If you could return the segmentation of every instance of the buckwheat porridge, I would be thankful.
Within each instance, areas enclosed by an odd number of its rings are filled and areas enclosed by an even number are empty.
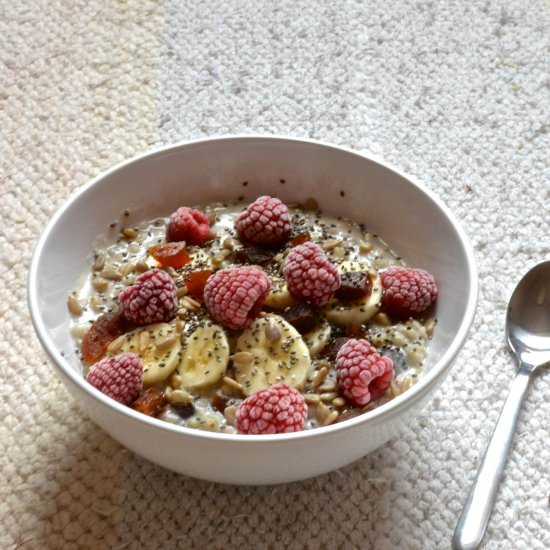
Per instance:
[[[313,198],[300,205],[286,205],[277,198],[262,196],[250,204],[211,204],[200,208],[180,207],[169,217],[135,224],[129,211],[111,225],[92,255],[90,270],[81,287],[68,297],[68,306],[73,318],[72,334],[77,341],[88,382],[108,396],[144,414],[187,427],[229,433],[259,434],[288,432],[325,426],[362,414],[398,396],[417,381],[436,320],[432,317],[438,289],[432,275],[421,269],[408,267],[383,241],[359,223],[322,214]]]

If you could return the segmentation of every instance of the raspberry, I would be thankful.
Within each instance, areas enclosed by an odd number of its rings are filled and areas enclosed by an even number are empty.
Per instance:
[[[331,299],[334,293],[340,287],[340,277],[336,267],[327,259],[323,250],[317,245],[311,242],[307,242],[291,249],[284,263],[283,272],[289,291],[294,295],[309,303],[319,306],[326,305]]]
[[[307,406],[301,393],[285,384],[277,384],[267,389],[259,391],[245,399],[240,405],[236,414],[236,426],[239,432],[245,434],[264,434],[285,433],[303,430],[307,416]]]
[[[286,242],[292,230],[292,226],[288,209],[284,203],[279,199],[268,196],[261,196],[248,206],[239,216],[235,224],[236,229],[240,239],[246,242],[263,245],[277,245]]]
[[[438,290],[435,280],[431,274],[421,269],[395,266],[387,269],[381,273],[381,279],[383,290],[383,307],[388,314],[400,318],[413,316],[424,311],[437,300]]]
[[[129,405],[138,397],[143,386],[143,365],[139,356],[133,353],[123,353],[112,357],[106,357],[91,367],[86,377],[88,382],[103,393],[125,405]]]
[[[359,407],[365,406],[370,401],[381,396],[389,386],[394,376],[394,369],[392,360],[388,357],[379,354],[376,350],[366,339],[350,339],[339,349],[336,359],[337,382],[340,391],[354,406]]]
[[[204,288],[204,299],[206,306],[213,317],[227,327],[235,330],[247,328],[258,315],[265,300],[271,288],[271,282],[262,270],[254,267],[242,267],[220,270],[209,278]]]
[[[171,277],[164,271],[157,269],[152,269],[137,277],[134,285],[128,287],[120,292],[119,297],[123,313],[127,320],[138,325],[144,325],[171,320],[175,315],[177,307],[176,285]]]
[[[209,224],[207,216],[199,210],[187,207],[179,207],[171,216],[167,227],[166,238],[167,242],[176,241],[184,241],[190,245],[203,245],[212,238]]]

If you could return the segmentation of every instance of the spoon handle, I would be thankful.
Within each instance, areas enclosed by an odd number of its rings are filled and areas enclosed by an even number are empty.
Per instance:
[[[497,493],[498,488],[512,443],[515,428],[523,399],[529,384],[530,369],[522,366],[513,382],[480,466],[476,478],[456,527],[452,541],[453,550],[474,550],[478,548],[483,538]]]

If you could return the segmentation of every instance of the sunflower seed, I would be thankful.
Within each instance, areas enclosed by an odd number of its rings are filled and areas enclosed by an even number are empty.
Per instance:
[[[106,291],[108,287],[109,283],[109,282],[101,277],[97,277],[92,279],[92,285],[96,291],[102,293]]]
[[[225,390],[229,393],[235,392],[239,394],[240,395],[244,395],[244,389],[242,385],[233,379],[227,376],[223,378],[224,391]]]
[[[170,348],[174,345],[177,340],[178,336],[174,334],[170,335],[160,339],[155,342],[155,346],[158,350],[162,351],[166,350]]]
[[[269,342],[275,342],[280,340],[282,335],[280,330],[279,327],[273,324],[268,322],[265,329],[265,333],[266,337]]]
[[[339,415],[338,411],[332,410],[327,416],[322,423],[323,426],[327,426],[335,422]]]
[[[233,362],[236,367],[246,366],[250,364],[254,359],[253,355],[249,352],[237,352],[231,356]]]
[[[329,251],[342,244],[342,240],[340,239],[331,239],[323,242],[321,246],[325,251]]]
[[[361,254],[367,254],[372,250],[373,246],[369,241],[363,240],[359,242],[359,250]]]
[[[309,393],[311,394],[304,394],[304,400],[309,404],[318,404],[320,401],[320,396],[317,394],[313,394]]]
[[[329,370],[327,366],[323,365],[315,375],[312,381],[312,384],[313,388],[317,388],[323,383],[325,379],[328,374],[328,370]]]
[[[176,373],[171,376],[170,380],[170,384],[173,389],[178,389],[182,385],[183,381],[182,377],[178,374]]]
[[[233,250],[235,247],[235,242],[232,238],[228,237],[229,238],[224,239],[223,244],[223,248],[229,250]]]
[[[137,237],[137,233],[136,229],[129,227],[122,229],[122,234],[126,239],[131,240],[135,239]]]
[[[68,308],[71,314],[75,316],[79,316],[82,314],[83,308],[74,295],[69,295],[67,302]]]
[[[138,342],[139,351],[142,352],[148,347],[150,340],[150,336],[149,331],[145,330],[140,333],[139,337]]]
[[[172,403],[177,404],[191,404],[193,401],[193,397],[185,390],[180,388],[173,390],[166,396],[168,400]]]
[[[100,251],[96,253],[92,268],[95,271],[99,271],[103,270],[105,263],[105,256],[104,252]]]
[[[184,297],[187,293],[188,292],[186,287],[185,286],[181,286],[183,287],[178,288],[176,294],[178,298],[180,298]]]
[[[234,426],[236,418],[237,408],[236,406],[232,405],[227,407],[224,410],[224,416],[226,420],[229,425]]]
[[[111,268],[106,268],[108,269],[104,269],[101,273],[101,277],[108,280],[121,281],[122,277],[121,273],[116,270]]]
[[[108,345],[107,350],[108,353],[112,354],[118,351],[122,346],[125,340],[125,336],[121,335],[114,340]]]
[[[330,402],[334,399],[338,397],[338,394],[335,392],[328,392],[324,393],[321,393],[320,396],[321,401],[326,402]]]

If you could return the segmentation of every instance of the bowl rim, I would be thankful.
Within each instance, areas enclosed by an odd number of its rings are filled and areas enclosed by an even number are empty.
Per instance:
[[[184,140],[164,146],[153,148],[122,161],[102,172],[85,184],[71,193],[50,219],[35,244],[27,281],[27,300],[33,326],[41,344],[55,367],[81,390],[127,420],[145,424],[152,428],[158,428],[181,435],[222,442],[236,442],[240,444],[277,443],[314,438],[349,430],[359,425],[377,424],[400,415],[405,410],[425,396],[436,380],[448,370],[461,349],[472,325],[475,314],[479,289],[477,270],[473,250],[468,238],[452,212],[435,194],[416,178],[405,173],[375,154],[361,152],[325,141],[274,134],[231,134],[210,136],[206,138]],[[428,197],[443,213],[455,230],[466,257],[469,291],[465,312],[460,325],[451,343],[441,357],[426,374],[420,377],[417,383],[402,394],[373,410],[336,424],[291,433],[279,434],[252,435],[205,431],[173,424],[138,412],[108,397],[85,381],[61,354],[49,336],[40,312],[38,295],[39,265],[51,232],[58,222],[77,200],[102,180],[120,170],[134,163],[186,147],[226,141],[259,141],[285,142],[329,148],[373,162],[405,179]]]

